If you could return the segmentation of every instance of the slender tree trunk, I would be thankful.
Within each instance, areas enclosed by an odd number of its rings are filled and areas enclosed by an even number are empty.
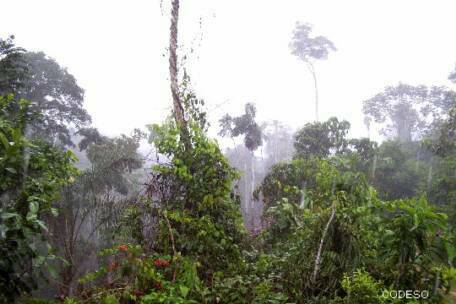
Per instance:
[[[169,53],[169,70],[170,74],[171,90],[173,101],[173,112],[176,122],[182,124],[184,123],[184,113],[182,105],[179,98],[178,76],[177,59],[177,50],[178,30],[179,8],[179,0],[172,0],[171,21],[170,30]]]
[[[253,194],[255,187],[255,158],[254,153],[255,152],[251,151],[251,165],[250,170],[251,168],[251,175],[250,173],[251,179],[249,195],[249,216],[250,228],[252,232],[255,228],[254,225],[255,212],[254,205]]]
[[[255,158],[253,150],[251,153],[251,193],[252,195],[255,187]]]
[[[314,81],[315,102],[315,114],[316,120],[318,123],[319,119],[319,100],[318,87],[316,74],[315,69],[312,63],[310,62],[308,62],[308,67],[310,71]]]
[[[235,141],[233,137],[231,137],[233,144],[233,145],[235,152],[236,155],[239,155],[238,152],[237,146]]]
[[[248,218],[249,208],[249,195],[248,197],[249,189],[249,180],[247,176],[247,160],[245,160],[244,167],[244,174],[243,179],[244,177],[244,189],[243,193],[244,199],[244,215],[246,219]]]
[[[278,154],[279,144],[277,139],[278,133],[278,125],[277,121],[273,124],[275,125],[275,129],[274,146],[274,164],[278,162],[279,160]]]
[[[59,290],[59,296],[63,298],[65,298],[72,295],[71,285],[73,280],[74,274],[73,270],[74,270],[71,264],[67,265],[62,266],[62,269],[60,273],[61,281],[62,279],[61,284]]]

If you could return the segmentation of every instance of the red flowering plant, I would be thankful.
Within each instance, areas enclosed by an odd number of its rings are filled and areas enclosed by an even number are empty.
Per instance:
[[[165,268],[170,266],[170,261],[165,259],[162,259],[158,258],[153,261],[154,265],[159,268]]]
[[[103,290],[115,295],[119,299],[131,300],[135,301],[140,299],[144,295],[156,292],[166,292],[166,290],[172,288],[176,279],[177,267],[179,256],[175,257],[173,262],[170,256],[150,255],[146,255],[139,245],[121,244],[109,249],[103,250],[99,255],[105,258],[107,262],[106,266],[100,267],[97,271],[88,274],[79,282],[84,284],[95,281],[102,281],[107,288],[98,288],[96,293],[89,289],[86,290],[86,294],[97,294],[97,299],[90,298],[94,301],[101,301],[104,295]]]

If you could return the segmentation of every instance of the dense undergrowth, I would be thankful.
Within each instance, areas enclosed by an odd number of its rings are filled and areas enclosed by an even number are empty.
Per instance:
[[[30,126],[43,124],[42,113],[31,103],[10,94],[0,98],[0,303],[38,304],[60,302],[71,304],[178,303],[331,304],[394,303],[450,303],[456,277],[455,260],[455,180],[454,109],[425,142],[386,141],[379,147],[368,139],[346,140],[349,123],[332,118],[324,123],[307,124],[295,136],[296,152],[292,160],[274,164],[253,195],[264,203],[263,224],[258,234],[253,234],[245,229],[235,182],[241,176],[228,162],[216,141],[208,137],[206,115],[201,109],[202,104],[184,83],[181,97],[186,124],[169,119],[163,124],[150,126],[149,139],[160,156],[143,184],[133,184],[134,171],[144,165],[137,152],[143,133],[112,139],[102,136],[95,129],[81,129],[79,145],[88,164],[79,170],[73,166],[77,158],[58,141],[40,140],[30,135]],[[260,143],[248,136],[258,134],[260,128],[253,119],[254,107],[248,107],[246,115],[232,119],[244,128],[237,133],[247,135],[246,142],[255,147]],[[49,285],[59,294],[55,301],[44,295]],[[426,183],[425,176],[432,169],[438,172],[438,178]],[[400,299],[393,295],[411,290],[413,296]],[[423,159],[414,162],[410,156],[419,152]],[[60,125],[54,131],[69,132]]]
[[[262,188],[280,195],[270,203],[265,214],[266,227],[261,234],[255,237],[250,236],[243,227],[238,198],[232,194],[232,185],[237,173],[229,165],[215,141],[209,139],[201,129],[197,121],[190,120],[189,137],[191,149],[185,146],[178,127],[172,122],[151,127],[152,139],[159,152],[167,157],[167,162],[155,166],[145,194],[138,198],[137,203],[129,206],[122,215],[129,220],[123,221],[112,248],[102,250],[100,257],[105,263],[95,272],[87,274],[80,280],[81,290],[76,297],[65,299],[65,303],[411,303],[413,300],[399,301],[383,296],[386,290],[426,290],[429,294],[428,302],[440,302],[450,289],[455,273],[452,263],[455,256],[454,235],[449,228],[446,215],[435,210],[424,197],[390,201],[381,201],[362,173],[352,170],[352,163],[340,157],[297,159],[287,164],[307,182],[305,190],[269,175]],[[47,178],[44,182],[40,176],[28,176],[47,195],[41,198],[32,189],[25,188],[20,193],[16,204],[26,201],[24,212],[17,214],[2,208],[2,218],[9,227],[2,239],[7,244],[12,237],[19,235],[27,242],[31,232],[45,229],[34,214],[38,211],[45,212],[54,190],[45,184],[51,176],[67,176],[72,167],[62,167],[43,152],[39,152],[50,173],[40,170]],[[19,129],[12,128],[4,115],[2,122],[4,149],[13,146],[19,149],[1,160],[9,174],[20,173],[22,164],[12,168],[12,158],[19,159],[24,140]],[[141,233],[146,216],[153,227],[153,233],[145,238]],[[20,285],[13,281],[6,282],[2,275],[3,286],[19,292]],[[35,161],[32,154],[30,165],[34,168],[41,163]],[[272,175],[284,165],[280,164],[270,170]],[[13,267],[18,267],[22,260],[13,260]],[[3,100],[3,110],[10,104]],[[39,303],[30,299],[27,303]]]

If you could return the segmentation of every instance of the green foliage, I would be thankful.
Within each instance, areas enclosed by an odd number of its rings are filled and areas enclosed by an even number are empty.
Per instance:
[[[343,299],[343,303],[351,304],[378,303],[383,303],[382,295],[380,291],[382,290],[380,283],[376,281],[371,277],[367,271],[361,269],[357,269],[351,276],[345,275],[343,279],[341,284],[343,289],[347,294],[345,298]]]
[[[191,86],[191,82],[190,77],[185,71],[184,76],[181,84],[180,93],[180,98],[183,105],[186,111],[187,120],[189,120],[197,124],[202,131],[206,132],[209,126],[209,123],[207,119],[207,114],[204,110],[205,103],[204,100],[198,98]]]
[[[220,268],[224,269],[240,260],[240,252],[239,245],[243,237],[242,220],[238,206],[231,196],[232,181],[237,177],[236,172],[231,168],[214,141],[209,140],[196,124],[191,124],[191,139],[192,147],[191,151],[187,151],[179,139],[179,130],[171,123],[162,127],[153,126],[155,136],[154,141],[158,151],[171,159],[171,165],[159,165],[154,168],[157,178],[154,182],[163,181],[170,189],[178,190],[169,196],[156,202],[163,209],[162,214],[169,218],[174,236],[176,250],[184,255],[194,256],[202,265],[200,272],[203,280],[209,280],[211,273]],[[163,216],[160,225],[160,237],[161,249],[170,253],[170,230]],[[220,260],[220,256],[226,257]]]
[[[28,136],[45,140],[53,144],[57,143],[61,145],[73,145],[69,125],[78,129],[86,126],[92,119],[83,107],[84,93],[83,89],[78,85],[74,76],[61,66],[53,59],[41,52],[27,52],[23,49],[14,46],[13,38],[5,40],[0,39],[0,94],[13,94],[19,99],[23,98],[31,102],[29,106],[33,112],[40,113],[40,118],[29,122]]]
[[[111,288],[103,289],[96,287],[84,295],[89,303],[118,303],[124,301],[138,301],[138,303],[180,303],[184,304],[197,303],[196,301],[189,299],[190,295],[197,296],[202,287],[196,271],[197,264],[192,260],[179,255],[174,257],[166,256],[160,256],[156,254],[149,255],[144,253],[140,246],[128,244],[122,244],[116,247],[104,250],[101,254],[109,263],[93,273],[87,274],[80,282],[85,283],[102,280]]]
[[[377,190],[381,198],[387,200],[391,200],[403,198],[409,198],[421,195],[425,193],[427,189],[427,182],[430,168],[429,163],[430,157],[429,153],[424,150],[416,143],[406,143],[398,141],[386,141],[380,146],[372,163],[373,169],[368,175],[371,183]]]
[[[454,101],[451,106],[451,108],[449,111],[447,119],[444,121],[442,123],[436,131],[437,139],[428,139],[424,141],[425,146],[435,154],[442,157],[447,156],[454,155],[456,152],[456,145],[455,141],[456,135],[456,101]]]
[[[11,94],[17,91],[20,87],[22,82],[25,80],[28,70],[26,63],[23,57],[25,50],[14,45],[14,36],[11,36],[6,39],[0,38],[0,95],[6,95]]]
[[[315,167],[312,163],[306,162],[301,159],[296,159],[288,163],[279,163],[271,167],[269,172],[264,179],[261,185],[256,191],[255,195],[257,195],[261,192],[263,196],[263,200],[266,208],[273,206],[279,201],[284,198],[296,204],[299,204],[302,194],[301,189],[303,185],[306,185],[311,182],[306,178],[311,176],[311,174],[315,172]]]
[[[386,212],[382,214],[382,222],[381,227],[383,234],[380,256],[384,262],[380,270],[381,274],[385,271],[390,273],[390,277],[385,277],[384,282],[389,285],[404,289],[427,290],[432,290],[436,274],[432,267],[447,264],[445,244],[449,242],[450,237],[447,232],[446,214],[436,213],[424,198],[420,199],[402,200],[385,203],[383,207]]]
[[[271,270],[272,256],[255,250],[251,250],[248,252],[244,252],[245,266],[239,269],[237,274],[227,277],[221,272],[215,274],[214,278],[214,282],[210,290],[208,297],[208,303],[251,303],[264,304],[269,303],[273,304],[284,303],[289,303],[287,295],[282,292],[280,287],[277,283],[277,277]]]
[[[56,265],[60,271],[58,273],[58,279],[61,283],[58,291],[60,297],[69,296],[75,288],[77,280],[96,259],[95,252],[100,249],[111,245],[113,240],[122,240],[118,227],[123,210],[132,210],[130,199],[134,192],[132,176],[128,176],[132,171],[140,168],[144,162],[137,151],[141,134],[137,132],[132,136],[121,135],[115,138],[101,137],[83,138],[86,153],[90,166],[83,171],[71,185],[67,185],[61,189],[60,209],[59,215],[48,220],[50,231],[49,241],[57,249],[56,254],[62,261]],[[84,134],[90,136],[98,133],[92,130]],[[139,238],[137,231],[135,237]]]
[[[125,173],[130,173],[134,170],[141,168],[143,161],[141,156],[138,152],[139,144],[142,135],[137,132],[132,136],[121,135],[115,138],[105,138],[92,144],[88,145],[86,152],[91,165],[91,170],[87,170],[92,187],[92,190],[98,193],[109,190],[114,190],[122,194],[128,194],[128,183],[125,177]]]
[[[223,136],[238,137],[236,136],[244,135],[244,143],[247,148],[251,151],[255,151],[258,147],[262,145],[263,141],[263,136],[262,131],[260,127],[255,120],[256,112],[256,108],[254,104],[248,103],[245,106],[245,114],[237,117],[232,117],[227,113],[220,121],[221,130],[219,134]]]
[[[295,138],[295,142],[296,156],[306,159],[313,157],[326,157],[332,154],[337,154],[346,151],[348,144],[348,140],[345,138],[350,127],[350,123],[346,120],[340,121],[337,118],[333,117],[326,122],[322,122],[309,123],[296,133]]]
[[[288,164],[282,164],[272,170],[273,174],[268,176],[260,190],[268,193],[265,197],[278,199],[275,203],[269,204],[265,217],[269,229],[262,234],[264,248],[269,257],[268,272],[275,274],[276,285],[296,303],[304,303],[302,299],[312,299],[316,303],[325,303],[332,299],[338,303],[366,303],[365,298],[373,298],[372,303],[383,303],[383,299],[377,298],[381,286],[391,286],[396,289],[408,289],[427,290],[431,293],[438,287],[434,299],[440,298],[439,288],[446,291],[448,284],[441,281],[442,269],[450,266],[454,257],[453,236],[448,227],[445,215],[434,210],[424,198],[384,202],[379,201],[374,190],[368,186],[362,174],[352,172],[343,159],[334,158],[329,161],[309,161],[295,160]],[[312,277],[315,269],[317,247],[323,240],[323,247],[317,279],[313,282]],[[329,220],[332,208],[335,205],[335,216],[328,227],[327,236],[323,239],[323,231]],[[277,168],[288,168],[282,176]],[[342,273],[355,274],[344,278]],[[306,188],[299,186],[304,179]],[[366,268],[369,272],[356,270]],[[292,178],[299,171],[296,180]]]
[[[155,224],[154,238],[150,250],[144,251],[141,246],[129,245],[121,245],[104,253],[109,264],[86,277],[83,282],[98,282],[110,288],[95,287],[94,292],[87,295],[88,300],[96,303],[108,297],[121,301],[131,300],[143,303],[200,303],[205,301],[209,294],[208,289],[214,282],[216,276],[222,279],[236,273],[243,264],[241,246],[245,235],[238,203],[231,195],[232,183],[238,175],[228,164],[216,143],[208,139],[200,127],[202,122],[193,120],[192,115],[188,123],[189,127],[187,142],[181,140],[182,133],[174,123],[169,122],[161,126],[155,125],[151,126],[151,138],[159,153],[167,158],[169,162],[154,166],[152,175],[146,196],[141,199],[142,205],[130,207],[125,215],[132,220],[129,228],[122,231],[132,233],[132,239],[138,239],[139,234],[145,227],[133,227],[145,224],[137,210],[144,210]],[[185,145],[190,143],[190,149]]]
[[[369,223],[373,219],[369,207],[375,200],[375,193],[366,184],[361,175],[350,173],[340,174],[334,165],[324,161],[318,161],[316,173],[309,182],[303,198],[299,203],[285,199],[267,211],[271,220],[269,231],[264,236],[265,244],[271,254],[276,257],[273,266],[274,272],[279,273],[281,285],[288,295],[298,302],[302,299],[317,295],[320,297],[329,296],[340,288],[341,275],[346,272],[350,272],[364,263],[373,258],[372,248],[375,244],[367,240]],[[329,228],[328,235],[324,241],[324,248],[321,264],[316,281],[312,280],[315,264],[317,248],[321,241],[324,228],[330,216],[334,204],[336,208],[336,215]]]
[[[17,101],[10,95],[6,97],[0,97],[0,173],[0,200],[0,299],[11,304],[22,292],[28,292],[35,287],[35,271],[44,261],[46,256],[41,255],[37,248],[37,243],[39,239],[47,229],[43,220],[43,216],[57,214],[54,203],[58,197],[60,187],[72,181],[77,174],[77,170],[73,167],[74,155],[70,152],[62,152],[40,141],[29,141],[24,135],[28,122],[34,117],[34,113],[29,111],[29,103],[23,99]]]
[[[90,240],[77,234],[87,217],[105,239],[122,244],[102,250],[98,260],[102,266],[84,276],[79,282],[76,298],[65,297],[72,295],[69,288],[60,294],[65,303],[184,303],[254,303],[258,304],[313,303],[351,304],[362,303],[402,303],[381,297],[382,290],[426,290],[433,294],[430,301],[436,303],[450,292],[455,279],[454,262],[456,256],[454,227],[450,226],[446,215],[438,211],[420,194],[428,194],[431,199],[445,203],[453,201],[452,115],[441,126],[446,141],[431,140],[426,150],[415,142],[386,141],[379,147],[368,139],[346,139],[350,123],[332,118],[322,123],[308,124],[296,134],[296,154],[293,160],[274,165],[254,195],[264,200],[263,232],[257,237],[248,238],[242,223],[238,199],[233,193],[233,184],[239,175],[229,164],[215,141],[208,139],[206,114],[200,110],[204,104],[187,86],[181,95],[186,112],[186,125],[178,125],[171,121],[150,127],[150,139],[159,154],[144,191],[134,199],[121,205],[114,203],[114,197],[126,197],[132,187],[125,175],[143,165],[137,151],[142,134],[138,131],[131,137],[107,138],[94,129],[81,129],[80,148],[86,151],[91,166],[71,184],[61,188],[77,174],[71,165],[72,155],[24,138],[28,104],[22,100],[13,106],[14,98],[2,99],[3,111],[0,138],[3,148],[0,163],[5,172],[0,177],[5,186],[0,213],[1,243],[16,244],[17,248],[4,247],[9,252],[23,252],[20,261],[8,256],[9,277],[20,269],[32,269],[45,261],[32,246],[45,229],[43,214],[57,212],[50,203],[57,200],[58,189],[63,193],[61,212],[52,229],[58,231],[59,223],[74,222],[61,231],[67,263],[60,268],[63,285],[69,286],[75,281],[77,266],[75,243]],[[232,136],[244,135],[245,145],[252,152],[262,143],[262,130],[255,121],[256,108],[248,104],[244,115],[237,117],[226,116],[221,122],[225,134]],[[29,282],[14,281],[7,296],[11,299],[30,289]],[[33,178],[32,187],[27,184],[27,178]]]

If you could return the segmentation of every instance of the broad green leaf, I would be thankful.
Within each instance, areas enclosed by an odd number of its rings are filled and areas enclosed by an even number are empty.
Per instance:
[[[30,213],[35,214],[37,213],[39,209],[39,205],[38,202],[34,201],[32,201],[29,203],[29,207]]]
[[[185,298],[187,296],[190,289],[188,287],[181,285],[179,287],[181,295]]]

